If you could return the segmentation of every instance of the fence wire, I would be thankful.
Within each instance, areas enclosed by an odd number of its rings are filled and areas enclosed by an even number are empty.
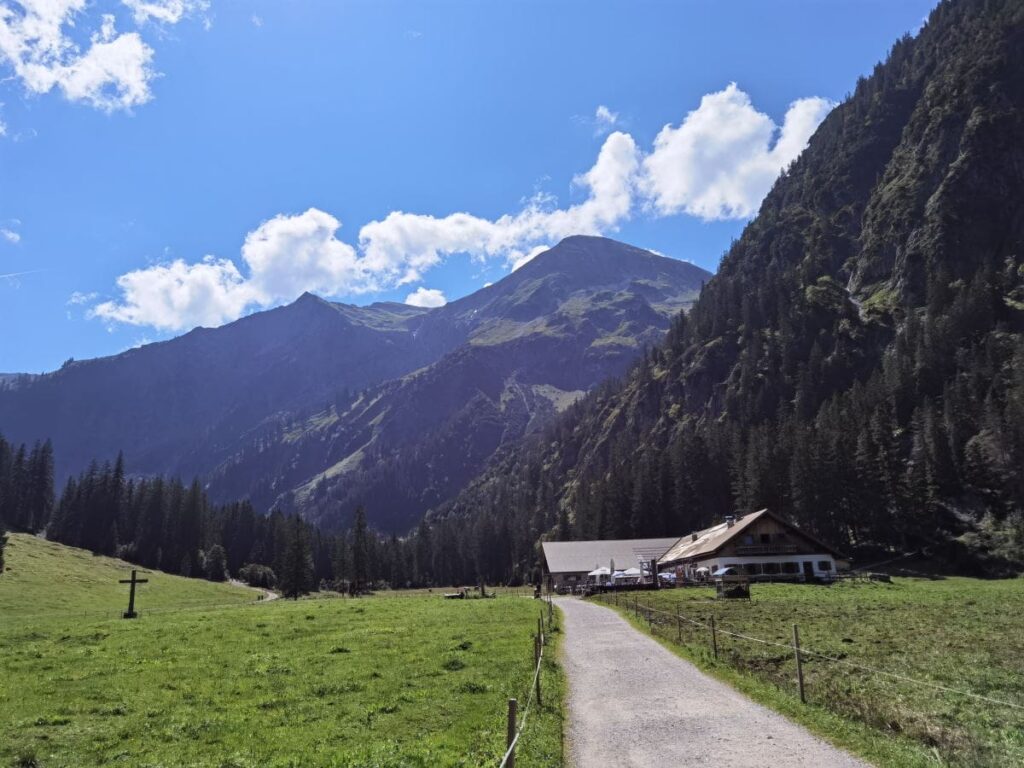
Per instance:
[[[930,681],[915,678],[853,662],[810,649],[800,645],[799,650],[800,656],[812,656],[877,676],[912,684],[996,705],[1024,711],[1024,705],[990,697],[967,690],[955,688]],[[716,624],[715,633],[758,644],[781,648],[793,653],[796,649],[793,645],[759,638],[739,632],[723,629],[720,624]],[[673,619],[680,619],[711,632],[711,623],[692,619],[677,613],[665,611],[641,604],[634,598],[634,611],[638,613],[665,615]],[[626,608],[630,607],[627,599]]]

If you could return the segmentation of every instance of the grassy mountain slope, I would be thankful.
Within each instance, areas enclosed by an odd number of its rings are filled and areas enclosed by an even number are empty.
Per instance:
[[[360,308],[330,303],[307,294],[291,305],[255,314],[217,329],[199,328],[171,341],[147,345],[112,357],[66,363],[60,370],[0,392],[0,429],[10,438],[29,441],[50,436],[56,449],[59,477],[78,472],[94,458],[111,458],[121,449],[131,458],[133,472],[191,475],[203,472],[235,448],[238,438],[291,413],[322,406],[345,390],[360,388],[408,372],[435,358],[439,351],[414,339],[411,326],[424,310],[391,303]]]
[[[691,530],[728,513],[770,506],[853,551],[925,548],[965,567],[1014,568],[1024,540],[1024,247],[1024,6],[1008,0],[949,0],[940,4],[917,37],[899,40],[890,54],[820,126],[805,152],[779,179],[686,318],[680,318],[664,344],[622,381],[599,389],[536,441],[509,453],[436,518],[475,516],[474,537],[486,539],[506,525],[513,531],[512,560],[529,569],[536,537],[650,535]]]

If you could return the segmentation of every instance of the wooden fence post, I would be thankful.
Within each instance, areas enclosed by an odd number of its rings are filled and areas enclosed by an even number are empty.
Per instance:
[[[805,692],[804,677],[802,667],[802,661],[800,649],[798,625],[793,624],[793,645],[795,656],[797,671],[797,679],[799,691],[799,696],[802,703],[806,703]]]
[[[677,641],[680,645],[682,642],[682,618],[680,614],[677,614]]]
[[[506,763],[507,768],[514,768],[515,764],[515,750],[512,747],[515,737],[517,712],[517,700],[511,697],[508,701],[507,724],[507,740],[506,749],[512,748],[512,750]]]
[[[536,693],[538,708],[542,708],[541,685],[541,675],[538,668],[536,675]],[[540,664],[540,656],[538,662],[538,667]]]
[[[717,635],[714,615],[710,616],[710,627],[713,656],[715,660],[718,660],[718,654]]]

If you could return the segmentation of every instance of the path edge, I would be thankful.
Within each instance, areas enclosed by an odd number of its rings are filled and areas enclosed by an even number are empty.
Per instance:
[[[880,768],[895,766],[902,768],[935,768],[934,756],[926,751],[924,747],[898,734],[885,733],[866,724],[851,720],[813,703],[801,704],[797,696],[723,664],[716,664],[666,638],[651,633],[645,619],[635,617],[626,608],[613,606],[594,601],[585,601],[616,613],[636,631],[658,643],[677,657],[691,664],[702,673],[726,685],[761,706],[781,716],[831,745]]]

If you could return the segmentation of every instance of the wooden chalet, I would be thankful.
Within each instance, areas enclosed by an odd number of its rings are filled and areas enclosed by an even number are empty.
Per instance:
[[[738,518],[727,517],[725,522],[680,538],[658,560],[659,571],[674,570],[678,582],[708,580],[711,575],[729,568],[753,581],[781,580],[799,581],[828,580],[834,578],[838,565],[845,565],[837,551],[769,510],[763,509]]]

